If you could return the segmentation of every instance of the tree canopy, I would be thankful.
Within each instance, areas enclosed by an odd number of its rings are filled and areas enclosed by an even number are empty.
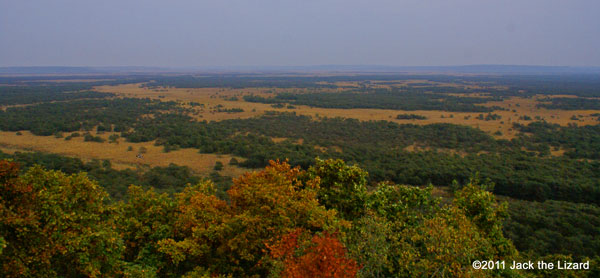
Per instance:
[[[106,203],[108,196],[102,188],[83,173],[69,175],[35,166],[21,174],[17,163],[0,160],[0,266],[5,277],[234,277],[414,277],[423,276],[446,277],[531,277],[526,273],[509,269],[500,271],[476,270],[471,267],[472,260],[510,260],[522,258],[509,239],[502,235],[502,227],[507,214],[505,205],[497,201],[487,185],[480,185],[476,179],[456,191],[453,201],[445,204],[432,195],[432,187],[424,188],[383,183],[368,191],[364,186],[367,173],[340,160],[318,160],[317,164],[306,171],[283,162],[273,161],[262,171],[248,173],[237,179],[227,193],[229,201],[216,197],[214,184],[208,180],[186,186],[183,191],[171,196],[131,185],[126,200]],[[592,272],[580,271],[577,277],[592,277]]]

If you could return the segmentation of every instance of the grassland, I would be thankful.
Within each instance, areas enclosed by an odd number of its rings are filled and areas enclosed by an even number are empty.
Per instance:
[[[492,101],[482,104],[491,107],[496,106],[506,109],[494,111],[501,118],[492,120],[481,119],[480,115],[487,113],[435,111],[427,110],[408,111],[384,109],[353,109],[321,108],[295,104],[293,108],[277,108],[270,104],[244,101],[243,96],[252,95],[268,98],[280,93],[341,92],[347,90],[356,90],[367,87],[371,89],[376,88],[408,87],[418,88],[435,86],[469,90],[471,93],[447,93],[452,96],[490,98],[484,90],[490,88],[499,90],[508,89],[504,86],[481,86],[481,84],[465,82],[460,84],[448,82],[438,82],[423,80],[393,80],[391,81],[356,81],[318,82],[318,84],[337,86],[320,88],[284,88],[262,87],[236,88],[217,87],[205,88],[150,87],[145,83],[135,83],[97,86],[93,87],[93,91],[113,93],[119,98],[148,98],[163,101],[175,101],[192,112],[188,114],[199,121],[217,121],[250,118],[260,116],[269,111],[290,112],[315,118],[330,117],[354,118],[362,121],[383,120],[403,124],[407,123],[421,125],[436,123],[448,123],[466,125],[480,129],[499,139],[512,139],[519,133],[512,128],[514,123],[527,124],[532,121],[541,120],[565,126],[570,124],[585,125],[598,125],[598,116],[591,116],[599,112],[595,110],[552,110],[538,107],[538,104],[548,101],[548,96],[519,97],[519,96],[506,97],[499,101]],[[180,149],[165,153],[162,146],[155,146],[154,142],[136,143],[125,142],[121,137],[118,144],[112,143],[84,142],[82,137],[76,137],[69,141],[51,136],[36,136],[23,130],[22,135],[17,135],[13,132],[0,132],[0,150],[7,152],[22,151],[39,151],[55,153],[80,158],[84,160],[99,159],[111,160],[115,168],[120,169],[147,166],[166,166],[170,163],[190,167],[195,173],[205,174],[211,171],[217,161],[222,162],[225,166],[220,174],[228,176],[238,176],[244,169],[229,165],[230,155],[201,154],[195,149]],[[424,116],[425,120],[397,119],[397,114],[409,113]],[[147,152],[142,159],[136,157],[137,151],[142,147],[146,148]],[[558,157],[565,152],[561,149],[552,149],[551,154]],[[417,146],[404,148],[409,151],[420,151],[427,150]],[[281,142],[287,138],[272,138],[275,143]],[[552,97],[578,97],[571,95],[553,95]],[[99,136],[106,139],[112,133],[104,133]],[[9,105],[1,108],[15,107],[24,105]],[[224,112],[235,108],[237,112]],[[244,160],[239,157],[235,157],[239,162]],[[88,80],[76,80],[83,83]],[[130,146],[134,151],[127,151]]]
[[[72,157],[77,157],[85,161],[96,159],[102,160],[107,159],[111,161],[114,169],[134,168],[148,166],[167,166],[172,163],[182,166],[187,166],[197,174],[203,174],[211,172],[217,160],[223,163],[224,168],[220,173],[226,176],[238,176],[246,170],[228,164],[233,155],[199,154],[196,149],[181,149],[165,153],[162,146],[155,146],[153,142],[135,143],[125,142],[121,139],[116,143],[83,141],[83,137],[75,137],[68,141],[63,138],[56,138],[52,136],[37,136],[23,130],[21,135],[11,132],[0,132],[0,150],[7,153],[12,153],[16,151],[37,151],[54,153]],[[143,146],[146,150],[142,158],[135,157]],[[113,133],[105,133],[98,135],[105,139]],[[237,157],[238,161],[243,161],[242,158]],[[128,151],[129,146],[132,150]]]
[[[384,120],[399,123],[409,123],[421,125],[436,123],[451,123],[471,126],[488,132],[497,138],[510,139],[517,134],[512,129],[513,123],[525,124],[540,119],[565,126],[569,124],[585,125],[598,124],[597,117],[589,115],[599,112],[594,110],[551,110],[537,107],[541,96],[531,98],[519,97],[510,97],[500,101],[491,101],[481,105],[490,106],[497,106],[507,109],[506,111],[495,111],[494,114],[500,115],[501,119],[488,121],[476,119],[482,113],[435,111],[407,111],[383,109],[349,109],[319,108],[300,105],[294,105],[295,109],[281,108],[275,108],[270,104],[247,102],[241,98],[245,95],[255,95],[267,97],[279,92],[304,92],[310,89],[250,88],[239,89],[219,88],[149,88],[141,86],[143,84],[127,84],[123,85],[94,87],[96,91],[114,93],[121,97],[149,98],[167,101],[178,101],[182,105],[195,110],[193,116],[199,120],[216,121],[239,118],[248,118],[262,115],[267,111],[292,112],[317,118],[322,117],[336,117],[353,118],[364,121],[375,120]],[[405,112],[425,116],[426,120],[403,120],[395,119],[397,115]],[[222,109],[241,108],[243,112],[236,113],[216,112],[217,108],[222,106]],[[336,85],[358,87],[357,82],[337,82]],[[205,107],[190,107],[189,102],[204,103]],[[524,116],[529,116],[532,120],[519,119]],[[579,120],[572,120],[573,116],[577,116]],[[412,81],[402,81],[408,84]]]

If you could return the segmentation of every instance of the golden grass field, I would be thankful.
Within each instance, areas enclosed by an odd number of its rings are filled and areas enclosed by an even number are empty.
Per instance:
[[[211,173],[216,161],[221,161],[225,167],[220,173],[226,176],[238,176],[248,170],[229,165],[229,161],[233,156],[229,155],[207,154],[201,154],[195,149],[182,149],[165,153],[162,146],[155,146],[153,142],[137,143],[124,142],[124,138],[119,139],[118,144],[112,143],[84,142],[82,137],[75,137],[68,141],[63,138],[56,138],[52,136],[37,136],[23,130],[19,136],[14,132],[0,132],[0,148],[3,152],[12,153],[16,151],[39,151],[59,154],[71,157],[77,157],[85,161],[96,159],[107,159],[111,161],[114,169],[121,169],[142,167],[146,165],[151,166],[167,166],[172,163],[182,166],[187,166],[197,174]],[[136,157],[141,147],[148,149],[141,159]],[[98,135],[106,139],[112,133],[105,133]],[[126,151],[130,145],[134,151]],[[236,157],[240,162],[245,159]]]
[[[444,111],[406,111],[375,109],[344,109],[314,108],[306,106],[298,106],[294,109],[274,108],[269,104],[244,102],[242,96],[251,94],[268,97],[278,92],[309,92],[316,89],[245,88],[241,89],[217,88],[147,88],[136,83],[114,86],[99,86],[94,90],[114,93],[121,97],[150,98],[165,101],[177,101],[183,106],[193,109],[192,116],[199,120],[216,121],[240,118],[248,118],[262,115],[267,111],[294,112],[300,115],[307,115],[315,118],[326,117],[338,117],[353,118],[364,121],[375,120],[384,120],[400,123],[409,123],[421,125],[435,123],[450,123],[468,125],[485,131],[498,138],[510,139],[516,135],[511,126],[516,122],[525,124],[530,122],[518,119],[526,114],[534,120],[538,117],[552,123],[563,125],[574,123],[581,125],[598,124],[597,118],[589,115],[599,111],[585,110],[572,111],[540,109],[536,107],[538,98],[523,98],[515,97],[499,102],[491,102],[484,105],[505,107],[510,110],[493,112],[503,117],[499,120],[488,121],[476,119],[480,113],[448,112]],[[166,166],[172,163],[190,167],[196,174],[205,174],[211,171],[216,161],[220,161],[226,166],[220,174],[235,177],[247,170],[229,165],[230,155],[200,154],[194,149],[183,149],[164,153],[162,146],[154,146],[154,142],[138,143],[129,143],[119,138],[119,144],[111,143],[84,142],[82,137],[76,137],[69,141],[51,136],[36,136],[24,131],[20,136],[12,132],[0,132],[0,150],[10,153],[16,151],[42,151],[80,158],[85,161],[93,159],[110,159],[116,169],[133,168],[144,166]],[[369,86],[373,87],[398,86],[405,84],[426,83],[421,80],[405,80],[396,82],[372,82]],[[396,116],[403,113],[423,115],[427,120],[397,120]],[[225,108],[241,108],[245,112],[237,113],[215,112],[217,104]],[[337,86],[360,87],[359,82],[337,82]],[[145,147],[147,151],[142,160],[135,157],[140,147]],[[205,107],[190,107],[189,102],[199,102]],[[564,150],[553,150],[552,154],[561,155]],[[432,83],[430,85],[451,86],[454,84]],[[276,142],[281,142],[287,138],[271,138]],[[573,115],[582,116],[579,120],[571,120]],[[406,150],[420,150],[415,145]],[[111,133],[105,133],[100,136],[106,139]],[[345,89],[327,89],[333,92]],[[130,145],[135,151],[126,151]],[[229,100],[236,96],[239,100]],[[502,134],[495,134],[498,130]]]

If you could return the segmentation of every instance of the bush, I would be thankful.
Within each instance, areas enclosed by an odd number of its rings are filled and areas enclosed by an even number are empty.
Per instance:
[[[400,114],[398,115],[397,115],[396,119],[417,120],[424,120],[428,118],[426,117],[421,115],[413,114]],[[442,117],[443,119],[443,116]]]
[[[105,141],[104,139],[98,136],[94,136],[89,133],[86,133],[84,136],[84,141],[88,142],[89,141],[93,142],[97,142],[101,143]]]
[[[117,141],[120,136],[116,134],[112,134],[114,135],[110,135],[108,138],[110,143],[118,143],[118,141]]]

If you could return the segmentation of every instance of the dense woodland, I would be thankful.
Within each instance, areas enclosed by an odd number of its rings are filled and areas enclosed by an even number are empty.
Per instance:
[[[506,236],[511,239],[519,250],[533,256],[538,256],[556,253],[569,254],[578,257],[587,256],[592,257],[597,255],[600,248],[599,234],[600,220],[597,206],[567,202],[552,201],[538,202],[510,200],[508,210],[510,217],[505,220],[504,228]],[[75,174],[81,172],[86,172],[89,178],[96,181],[103,187],[113,200],[123,200],[127,198],[127,188],[131,185],[138,185],[145,189],[153,188],[156,192],[172,194],[182,191],[186,184],[195,184],[205,179],[194,175],[188,168],[172,164],[167,167],[155,167],[146,169],[130,170],[114,170],[109,161],[99,161],[95,160],[85,163],[78,159],[53,154],[37,153],[16,153],[11,155],[0,152],[0,159],[7,159],[20,164],[22,174],[35,165],[40,165],[46,169],[60,171],[67,174]],[[214,182],[215,195],[222,199],[227,200],[226,191],[231,187],[231,178],[223,177],[217,171],[210,173],[210,180]],[[449,186],[453,190],[460,188],[460,184],[453,183]]]
[[[148,78],[152,80],[145,86],[152,87],[203,88],[212,87],[241,88],[263,87],[282,88],[339,88],[333,83],[340,82],[361,82],[365,87],[374,82],[395,85],[400,81],[411,80],[422,80],[424,83],[415,83],[412,87],[422,87],[434,93],[467,93],[484,92],[496,96],[532,96],[537,94],[548,95],[572,95],[584,97],[600,97],[600,82],[596,74],[534,75],[470,75],[459,76],[427,74],[428,75],[410,74],[350,75],[330,76],[270,76],[243,74],[232,74],[210,75],[200,76],[164,76]],[[431,82],[443,84],[451,83],[456,86],[432,86]],[[472,89],[467,86],[476,84],[481,89]]]
[[[188,167],[180,166],[172,164],[166,167],[141,167],[135,170],[126,169],[124,170],[117,170],[113,169],[109,160],[95,160],[85,163],[81,159],[52,154],[33,152],[17,152],[13,154],[4,153],[0,151],[0,159],[8,159],[19,164],[23,172],[36,165],[40,165],[46,169],[60,171],[67,174],[76,174],[84,171],[91,178],[99,183],[114,200],[121,200],[125,197],[128,187],[133,184],[146,188],[154,188],[157,192],[173,194],[182,190],[186,184],[196,184],[205,178],[194,175]],[[216,184],[219,196],[223,196],[223,194],[231,184],[230,178],[228,179],[221,177],[219,173],[215,172],[210,175],[211,180]]]
[[[258,96],[244,96],[244,101],[266,103],[288,103],[294,105],[305,105],[314,107],[329,108],[340,108],[344,109],[361,108],[389,109],[410,111],[413,110],[437,110],[453,112],[489,112],[502,109],[498,107],[488,107],[475,105],[498,99],[463,97],[457,97],[445,94],[439,94],[427,93],[422,90],[415,90],[393,89],[389,90],[381,89],[377,89],[370,92],[308,93],[300,94],[280,93],[271,98],[266,98]]]
[[[578,98],[563,98],[555,97],[555,98],[548,99],[549,103],[542,103],[537,106],[549,109],[574,110],[600,110],[600,99]]]
[[[87,91],[81,91],[82,86],[37,86],[33,87],[29,86],[18,86],[2,88],[2,92],[0,95],[0,106],[3,105],[28,104],[39,103],[53,101],[65,101],[79,99],[84,99],[103,98],[113,96],[113,94]]]
[[[316,276],[325,269],[335,277],[391,277],[431,276],[441,272],[448,277],[496,276],[509,277],[551,276],[532,272],[473,272],[470,262],[476,258],[495,259],[533,259],[598,260],[600,245],[600,125],[560,126],[539,120],[512,126],[519,135],[511,140],[497,139],[479,129],[455,124],[399,124],[386,121],[359,121],[354,119],[300,116],[293,113],[269,112],[260,117],[212,122],[194,120],[191,110],[176,102],[145,99],[115,98],[113,94],[93,92],[92,85],[144,82],[147,87],[306,88],[308,93],[276,93],[269,97],[246,95],[243,100],[291,107],[301,105],[330,108],[359,108],[482,112],[481,120],[500,121],[493,112],[499,108],[478,105],[510,96],[561,95],[599,97],[597,79],[587,76],[385,76],[278,77],[223,75],[201,76],[116,77],[110,81],[55,84],[22,78],[0,78],[12,86],[0,86],[0,125],[0,130],[18,133],[25,130],[40,136],[54,136],[70,140],[78,136],[104,145],[103,132],[117,132],[108,141],[154,142],[166,151],[192,147],[203,153],[233,154],[245,159],[235,164],[249,169],[268,168],[234,180],[220,175],[216,164],[214,172],[198,174],[183,166],[141,167],[135,170],[114,170],[109,160],[84,162],[79,159],[41,153],[1,154],[0,180],[0,260],[6,277],[85,276],[158,277],[282,277]],[[597,99],[553,98],[540,101],[540,107],[551,109],[596,109]],[[360,81],[361,88],[344,87],[341,93],[320,92],[341,81]],[[453,196],[433,197],[430,185],[439,186]],[[598,277],[597,270],[576,272],[574,277]],[[244,112],[239,108],[212,107],[218,113]],[[453,93],[479,93],[488,97],[456,97]],[[392,89],[371,88],[375,81],[390,84]],[[408,87],[395,82],[422,79]],[[414,114],[399,114],[401,119],[420,119]],[[457,86],[434,85],[430,82],[453,83]],[[558,157],[550,154],[559,149],[565,152]],[[289,163],[272,163],[276,158]],[[492,192],[507,203],[498,202]],[[64,201],[66,194],[77,196]],[[327,255],[331,260],[316,260]]]
[[[542,75],[538,74],[526,75],[507,74],[503,75],[454,75],[418,74],[375,74],[327,76],[292,76],[285,74],[278,76],[267,76],[259,74],[232,74],[208,74],[200,76],[189,75],[185,76],[129,75],[118,76],[114,75],[76,75],[44,76],[41,81],[38,76],[0,76],[0,84],[36,86],[64,86],[65,83],[56,83],[61,80],[95,79],[99,81],[87,82],[73,82],[66,86],[78,86],[85,90],[98,85],[110,85],[145,82],[144,86],[155,88],[162,87],[195,88],[221,87],[226,88],[301,88],[317,89],[322,88],[350,88],[334,84],[337,82],[359,82],[363,86],[358,90],[366,90],[370,84],[380,83],[407,88],[405,84],[400,84],[401,81],[413,80],[421,80],[422,83],[412,83],[411,88],[434,93],[485,93],[496,97],[546,95],[570,95],[584,97],[600,97],[600,81],[596,74],[556,74]],[[8,87],[2,87],[0,91],[4,91]],[[444,85],[452,82],[453,86]],[[469,86],[476,85],[477,89]]]
[[[306,171],[273,161],[264,171],[249,173],[237,179],[227,192],[228,202],[216,197],[213,183],[206,181],[187,187],[173,197],[137,186],[128,187],[127,202],[107,203],[107,193],[84,174],[67,175],[60,172],[48,171],[36,166],[19,175],[19,164],[0,160],[0,213],[4,216],[0,220],[0,260],[4,277],[78,276],[149,277],[391,277],[423,277],[442,272],[444,277],[529,277],[533,274],[516,270],[474,270],[471,265],[472,260],[522,260],[536,258],[518,252],[509,239],[503,237],[502,228],[507,215],[506,203],[498,203],[493,195],[485,190],[490,187],[473,179],[456,191],[451,202],[444,205],[431,194],[432,187],[424,188],[381,183],[372,190],[367,189],[367,173],[340,160],[320,160]],[[597,277],[599,269],[596,258],[590,262],[590,270],[570,271],[555,271],[553,275],[569,275],[573,277]],[[554,260],[574,260],[569,256],[551,254],[537,259]]]
[[[532,202],[511,200],[509,207],[509,217],[504,226],[505,235],[512,240],[518,250],[531,254],[550,254],[554,253],[571,254],[577,254],[577,256],[597,256],[600,249],[600,239],[598,232],[600,225],[600,210],[598,206],[559,201]]]
[[[600,159],[600,125],[586,126],[577,126],[571,125],[566,127],[562,127],[558,125],[544,122],[532,122],[526,126],[518,124],[513,125],[516,129],[522,132],[521,136],[518,140],[522,142],[522,144],[528,148],[542,150],[547,154],[551,148],[561,148],[566,150],[565,155],[574,158],[585,158],[597,160]]]
[[[169,110],[173,111],[182,110],[173,102],[166,102],[144,99],[126,99],[77,100],[70,102],[57,102],[21,107],[12,107],[0,112],[0,129],[9,131],[28,130],[37,135],[45,136],[54,134],[58,132],[90,131],[97,126],[110,126],[107,131],[125,131],[133,125],[143,115],[151,114]]]

